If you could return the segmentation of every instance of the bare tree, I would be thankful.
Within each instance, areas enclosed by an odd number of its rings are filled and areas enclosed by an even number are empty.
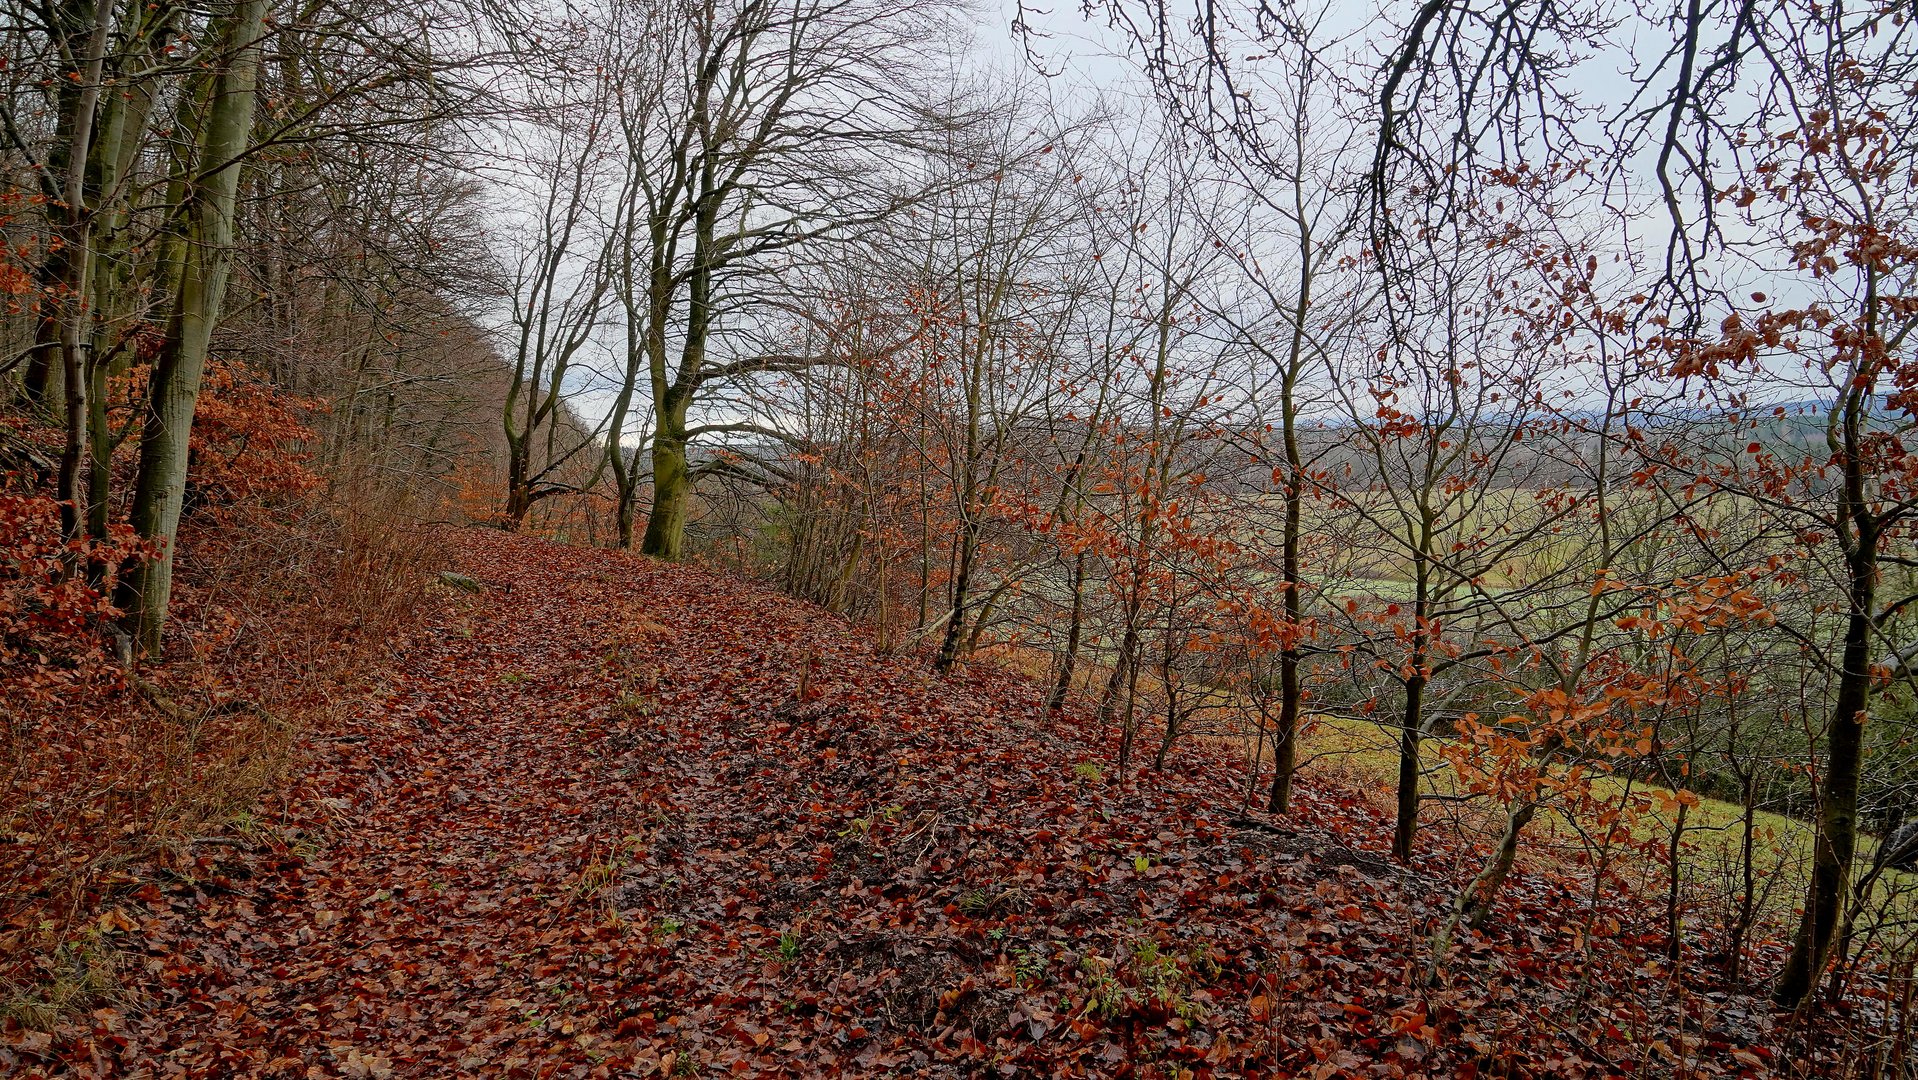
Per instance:
[[[652,503],[641,551],[672,560],[681,557],[695,477],[712,466],[688,456],[699,438],[753,432],[755,424],[725,417],[699,418],[698,409],[728,385],[809,365],[813,358],[755,349],[751,332],[767,305],[748,288],[769,289],[782,259],[855,235],[911,201],[888,154],[936,124],[911,81],[924,45],[941,35],[941,8],[916,2],[817,0],[783,7],[760,0],[701,0],[675,9],[644,63],[662,63],[670,74],[664,88],[643,77],[622,81],[623,92],[638,97],[624,108],[628,160],[626,257],[630,266],[621,301],[642,326],[630,343],[645,355],[628,368],[645,371],[651,402]]]

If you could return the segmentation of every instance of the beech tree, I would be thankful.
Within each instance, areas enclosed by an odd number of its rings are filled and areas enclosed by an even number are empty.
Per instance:
[[[742,431],[736,422],[700,419],[698,408],[726,385],[810,364],[811,358],[755,352],[742,334],[765,309],[747,287],[768,288],[782,257],[804,243],[814,249],[857,234],[910,202],[912,191],[889,162],[936,123],[913,79],[925,43],[940,33],[941,8],[928,4],[829,0],[782,6],[758,0],[711,0],[684,10],[641,63],[662,63],[670,73],[664,89],[641,77],[621,82],[638,100],[625,106],[629,229],[622,303],[640,324],[629,346],[644,354],[626,365],[633,380],[643,372],[651,406],[652,502],[640,550],[672,561],[681,558],[695,478],[712,467],[688,455],[697,439]]]
[[[1255,416],[1269,419],[1274,432],[1255,429],[1251,455],[1270,466],[1280,503],[1278,580],[1281,594],[1277,679],[1278,710],[1272,735],[1274,774],[1266,805],[1271,813],[1286,813],[1298,761],[1298,739],[1305,717],[1304,669],[1309,645],[1308,590],[1306,505],[1314,500],[1327,439],[1315,448],[1304,443],[1310,394],[1323,388],[1373,296],[1351,274],[1351,240],[1360,223],[1360,200],[1348,173],[1361,130],[1338,112],[1337,82],[1315,50],[1298,46],[1282,53],[1283,76],[1272,80],[1276,99],[1286,104],[1270,127],[1252,131],[1260,151],[1240,165],[1248,191],[1259,201],[1264,221],[1242,235],[1221,237],[1240,265],[1245,294],[1219,314],[1240,324],[1247,344],[1269,368],[1277,394],[1254,397]]]
[[[243,0],[211,36],[224,55],[205,91],[205,114],[195,118],[199,147],[175,182],[183,188],[181,233],[170,245],[162,279],[175,284],[175,292],[151,374],[142,425],[140,462],[130,516],[135,531],[158,545],[155,555],[139,561],[127,578],[119,607],[128,612],[129,630],[144,650],[158,651],[172,588],[174,544],[186,489],[190,432],[213,332],[220,315],[231,265],[235,214],[242,163],[251,138],[267,0]]]
[[[1823,734],[1812,872],[1802,920],[1773,992],[1780,1003],[1795,1004],[1816,989],[1852,897],[1849,886],[1859,838],[1859,797],[1865,763],[1864,734],[1884,669],[1904,664],[1908,649],[1893,636],[1899,617],[1918,597],[1889,588],[1888,570],[1908,563],[1914,489],[1903,445],[1918,421],[1908,337],[1918,324],[1918,308],[1905,293],[1917,244],[1912,173],[1900,165],[1913,155],[1911,126],[1892,121],[1918,71],[1909,22],[1877,9],[1857,11],[1795,3],[1776,12],[1774,64],[1750,105],[1756,135],[1734,142],[1738,172],[1721,183],[1730,214],[1770,244],[1752,259],[1762,288],[1727,300],[1729,311],[1716,334],[1673,333],[1659,338],[1675,369],[1756,396],[1783,379],[1816,395],[1825,445],[1797,463],[1759,452],[1748,467],[1731,466],[1729,494],[1832,554],[1812,564],[1836,596],[1843,621],[1829,654],[1818,637],[1806,637],[1811,655],[1830,672],[1829,713]]]
[[[27,65],[0,105],[0,135],[45,212],[31,269],[32,344],[18,353],[20,394],[57,415],[64,440],[58,483],[73,567],[98,588],[112,586],[129,644],[157,651],[169,603],[177,533],[190,485],[192,423],[203,374],[219,344],[236,267],[251,278],[252,238],[242,225],[250,180],[263,160],[290,161],[290,146],[311,153],[350,130],[363,147],[408,127],[424,128],[447,99],[471,103],[471,94],[420,89],[450,69],[420,43],[394,44],[382,38],[397,10],[369,4],[347,14],[322,5],[292,18],[274,18],[269,3],[65,4],[22,8],[9,28],[8,51]],[[125,506],[130,524],[152,553],[117,567],[84,552],[117,528],[114,449],[137,433],[140,452]],[[116,401],[137,382],[142,397],[130,413]],[[442,16],[415,8],[404,18],[423,28]],[[274,166],[272,184],[311,173]],[[307,78],[324,67],[323,87]]]
[[[522,245],[510,254],[510,359],[502,417],[507,459],[506,500],[501,519],[509,529],[519,529],[536,502],[559,494],[580,492],[561,472],[575,458],[603,464],[598,431],[566,431],[566,405],[581,352],[593,344],[596,333],[606,331],[621,223],[605,216],[619,214],[619,206],[600,206],[617,132],[611,121],[611,82],[603,75],[571,79],[562,71],[551,71],[537,94],[558,98],[539,102],[531,116],[533,131],[523,159],[532,173],[527,193],[535,210]]]

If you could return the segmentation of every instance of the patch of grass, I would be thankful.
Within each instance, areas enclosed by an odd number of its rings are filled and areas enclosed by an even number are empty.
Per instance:
[[[627,835],[622,838],[605,857],[595,857],[582,869],[570,888],[574,900],[583,901],[593,898],[613,884],[644,847],[644,839],[636,835]]]
[[[1093,783],[1101,782],[1104,776],[1102,768],[1096,763],[1088,761],[1076,764],[1073,768],[1074,775],[1079,779]]]
[[[118,953],[103,931],[93,928],[80,938],[62,943],[42,964],[43,977],[34,985],[0,984],[0,1018],[11,1020],[30,1030],[47,1031],[66,1017],[82,1013],[110,1001],[118,991]]]
[[[1398,765],[1397,730],[1389,725],[1353,719],[1314,717],[1300,735],[1300,759],[1308,770],[1323,770],[1367,789],[1389,792],[1395,784]],[[1759,809],[1754,816],[1754,859],[1760,899],[1760,916],[1788,916],[1803,897],[1815,837],[1809,823]],[[1743,809],[1739,804],[1701,797],[1685,816],[1686,871],[1695,884],[1710,872],[1729,877],[1741,857]],[[1633,818],[1629,827],[1632,846],[1653,845],[1667,839],[1676,823],[1676,811],[1660,805],[1659,795],[1671,795],[1665,788],[1632,781],[1630,793],[1653,798],[1652,809]],[[1429,791],[1451,794],[1453,774],[1442,761],[1443,738],[1427,737],[1420,746]],[[1528,843],[1577,844],[1579,832],[1562,813],[1548,812],[1532,827]],[[1594,781],[1596,796],[1607,801],[1621,801],[1629,791],[1626,779],[1604,776]],[[1633,856],[1629,862],[1649,875],[1662,875],[1662,870]],[[1877,887],[1881,890],[1898,886],[1888,879]]]
[[[585,900],[597,895],[615,880],[620,872],[620,868],[616,861],[594,859],[586,865],[571,886],[570,892],[576,900]]]

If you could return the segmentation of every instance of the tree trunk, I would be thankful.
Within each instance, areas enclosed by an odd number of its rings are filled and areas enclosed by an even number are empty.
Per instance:
[[[1420,747],[1423,731],[1424,693],[1430,677],[1427,671],[1428,650],[1436,645],[1426,637],[1433,629],[1429,621],[1433,603],[1428,561],[1434,534],[1432,514],[1422,504],[1414,583],[1415,588],[1411,642],[1404,685],[1406,694],[1400,725],[1399,770],[1397,785],[1397,816],[1392,853],[1399,862],[1408,862],[1412,853],[1420,801],[1419,785],[1421,773]]]
[[[62,539],[72,545],[84,535],[89,497],[83,486],[82,468],[89,452],[88,425],[93,412],[89,399],[87,347],[91,340],[90,328],[93,222],[87,203],[89,166],[94,163],[93,136],[112,7],[106,0],[94,0],[93,4],[76,6],[76,23],[90,24],[84,70],[74,73],[80,91],[62,100],[73,112],[60,118],[67,176],[62,179],[62,205],[56,229],[66,256],[60,262],[66,278],[57,285],[58,349],[64,394],[65,439],[59,466],[57,496],[61,504]]]
[[[176,536],[187,480],[189,438],[211,336],[219,315],[228,276],[242,155],[248,146],[256,97],[255,89],[266,0],[242,0],[230,17],[223,37],[230,63],[216,78],[199,152],[190,168],[206,169],[189,188],[187,214],[188,241],[167,332],[150,378],[132,513],[133,528],[157,547],[155,555],[138,563],[127,578],[122,607],[135,640],[149,653],[157,653],[170,602]]]
[[[1075,555],[1071,573],[1071,605],[1065,645],[1056,679],[1045,708],[1049,716],[1062,710],[1069,692],[1083,633],[1085,552],[1081,551]]]
[[[622,550],[630,550],[633,544],[640,472],[636,453],[630,456],[623,443],[623,432],[628,418],[637,364],[629,359],[627,381],[616,401],[609,425],[607,461],[613,473],[616,498],[617,547]]]
[[[934,665],[934,670],[942,674],[949,671],[957,661],[962,634],[971,576],[977,546],[975,526],[969,522],[961,527],[959,556],[953,589],[952,611]]]
[[[617,546],[622,550],[631,550],[634,542],[634,524],[636,515],[637,497],[636,485],[629,485],[625,476],[616,477],[616,485],[618,492],[616,511],[617,531]]]
[[[664,407],[660,409],[652,447],[653,479],[653,501],[646,529],[641,542],[641,553],[674,562],[683,558],[683,544],[691,482],[686,450],[685,421],[685,401],[682,395],[669,393]]]
[[[1869,703],[1872,583],[1870,572],[1861,567],[1862,558],[1853,556],[1853,606],[1845,636],[1842,668],[1827,741],[1827,756],[1820,792],[1813,866],[1805,907],[1789,958],[1774,987],[1773,999],[1782,1006],[1796,1006],[1810,994],[1830,957],[1831,947],[1848,893],[1847,885],[1856,843],[1856,808],[1862,761],[1863,730]]]
[[[86,35],[85,52],[75,48],[85,69],[71,72],[71,77],[61,79],[57,94],[55,128],[41,180],[51,231],[61,238],[38,267],[36,291],[44,306],[35,329],[35,345],[21,386],[29,401],[60,410],[69,423],[73,415],[66,398],[71,390],[64,345],[66,332],[82,294],[76,283],[85,281],[82,271],[88,246],[79,231],[85,228],[82,171],[86,162],[100,79],[95,50],[103,57],[106,35],[103,21],[109,16],[106,0],[82,0],[61,5],[51,12],[68,44]]]
[[[1675,965],[1680,961],[1682,954],[1682,935],[1683,925],[1681,881],[1682,838],[1686,828],[1689,807],[1688,803],[1680,802],[1674,820],[1674,825],[1668,848],[1667,933],[1667,959]]]
[[[1406,699],[1400,725],[1399,771],[1397,785],[1397,816],[1392,851],[1394,858],[1401,862],[1410,861],[1416,831],[1420,797],[1419,786],[1421,768],[1420,755],[1423,701],[1426,678],[1419,670],[1425,661],[1421,653],[1415,652],[1411,660],[1414,673],[1406,682]]]
[[[1152,768],[1156,771],[1163,770],[1171,748],[1180,732],[1180,715],[1178,711],[1170,644],[1171,631],[1169,626],[1167,648],[1163,655],[1160,674],[1165,701],[1163,734],[1155,755]]]
[[[649,358],[654,402],[655,426],[652,450],[653,472],[653,501],[640,553],[675,562],[683,558],[684,537],[692,479],[687,456],[687,412],[700,385],[706,358],[706,345],[713,318],[712,297],[718,203],[703,193],[694,222],[694,250],[688,282],[687,321],[677,377],[671,383],[667,380],[663,308],[658,309],[650,331]],[[703,192],[710,192],[713,181],[708,160]],[[661,288],[656,283],[653,302],[661,305]]]
[[[1476,877],[1456,894],[1446,916],[1432,939],[1426,981],[1428,985],[1436,985],[1459,926],[1463,923],[1475,929],[1482,927],[1489,916],[1498,893],[1514,864],[1518,843],[1524,829],[1536,814],[1538,804],[1533,798],[1507,809],[1507,821],[1497,849]]]
[[[1121,692],[1128,686],[1140,642],[1136,627],[1137,615],[1136,604],[1129,602],[1125,612],[1125,629],[1121,637],[1120,648],[1094,717],[1101,723],[1109,722],[1115,715]]]
[[[1782,1006],[1796,1007],[1811,994],[1830,958],[1832,941],[1847,904],[1849,875],[1857,838],[1857,803],[1863,752],[1863,732],[1870,705],[1872,642],[1874,633],[1880,521],[1873,516],[1862,444],[1873,398],[1868,384],[1855,381],[1842,406],[1840,430],[1827,438],[1843,470],[1837,508],[1845,556],[1849,606],[1837,690],[1826,738],[1827,750],[1820,790],[1812,875],[1801,920],[1790,955],[1773,988],[1773,999]]]
[[[1742,890],[1734,923],[1728,944],[1725,968],[1727,981],[1736,982],[1740,976],[1746,938],[1753,923],[1755,911],[1755,793],[1756,769],[1741,776],[1741,817],[1740,864],[1742,879]]]
[[[505,434],[508,445],[508,473],[506,502],[502,512],[502,524],[507,531],[518,532],[530,512],[532,501],[528,479],[530,462],[530,440],[527,434],[512,427],[510,414],[514,407],[510,395],[507,406],[509,420]]]
[[[135,164],[155,100],[155,88],[149,84],[128,84],[121,80],[101,101],[99,129],[93,140],[89,183],[95,192],[90,254],[92,264],[90,338],[87,371],[89,457],[86,529],[89,537],[103,541],[109,532],[112,454],[117,443],[108,424],[107,401],[111,378],[132,363],[124,342],[109,339],[109,319],[124,312],[133,283],[135,257],[128,234],[132,213],[128,177]],[[129,56],[118,64],[120,72],[152,65],[172,26],[169,14],[145,23],[146,8],[137,0],[128,0],[120,29],[136,39]],[[89,580],[98,587],[108,568],[96,559],[88,565]]]
[[[1299,652],[1295,647],[1282,650],[1280,658],[1280,710],[1276,729],[1273,734],[1275,774],[1268,802],[1268,813],[1287,814],[1289,810],[1293,781],[1297,766],[1297,744],[1301,713],[1299,667]]]
[[[1286,465],[1281,577],[1287,637],[1280,658],[1280,714],[1274,740],[1275,774],[1267,811],[1282,815],[1289,810],[1293,775],[1296,770],[1297,736],[1301,718],[1302,691],[1299,672],[1301,655],[1296,636],[1302,621],[1301,587],[1302,583],[1301,542],[1305,473],[1297,432],[1296,390],[1305,351],[1305,321],[1311,306],[1311,234],[1302,205],[1295,201],[1300,227],[1300,291],[1294,308],[1286,370],[1281,381],[1281,418],[1283,451]]]

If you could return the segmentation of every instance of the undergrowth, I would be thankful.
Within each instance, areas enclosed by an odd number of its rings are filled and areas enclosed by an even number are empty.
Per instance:
[[[127,668],[113,653],[111,593],[114,569],[142,551],[123,531],[73,557],[59,542],[58,509],[40,468],[55,434],[26,415],[0,412],[10,452],[0,471],[0,1020],[40,1030],[111,999],[117,980],[115,901],[155,874],[190,875],[222,843],[260,843],[262,832],[217,839],[263,814],[304,732],[329,725],[378,668],[384,643],[419,613],[443,551],[403,496],[334,488],[309,467],[300,447],[312,434],[299,421],[310,404],[280,397],[237,371],[210,378],[209,400],[195,429],[196,483],[180,533],[179,584],[161,655]],[[89,559],[105,573],[91,581],[73,568]]]

